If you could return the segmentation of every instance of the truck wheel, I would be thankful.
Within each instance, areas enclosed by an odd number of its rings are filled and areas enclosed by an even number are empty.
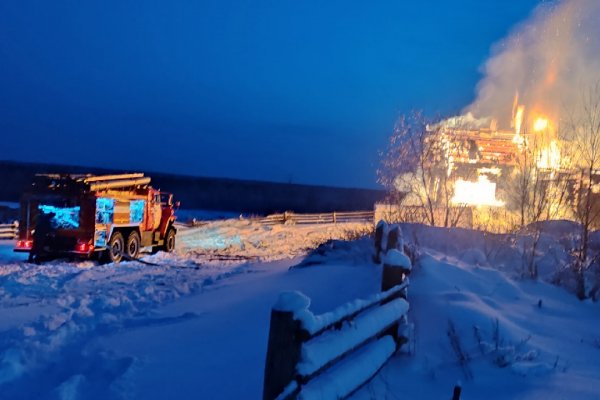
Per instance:
[[[169,228],[165,237],[165,241],[164,243],[163,250],[166,252],[173,252],[175,248],[175,242],[176,242],[175,238],[176,236],[175,231],[173,228]]]
[[[122,259],[125,248],[124,244],[124,240],[123,236],[121,232],[115,232],[110,239],[107,251],[108,261],[115,263],[119,263]]]
[[[134,259],[138,256],[140,249],[141,239],[140,241],[140,236],[137,231],[132,231],[129,235],[127,240],[126,247],[126,253],[129,258]]]

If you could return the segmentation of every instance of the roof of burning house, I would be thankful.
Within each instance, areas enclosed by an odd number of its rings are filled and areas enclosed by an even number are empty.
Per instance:
[[[515,135],[513,131],[493,131],[489,129],[484,129],[474,130],[447,128],[443,131],[447,136],[455,145],[451,147],[451,154],[454,162],[461,163],[501,165],[514,165],[516,162],[516,156],[519,151],[518,145],[513,139]]]

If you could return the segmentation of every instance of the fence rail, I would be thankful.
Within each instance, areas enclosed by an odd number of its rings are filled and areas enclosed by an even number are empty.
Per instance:
[[[400,230],[391,229],[397,237],[388,239],[388,243],[394,243],[395,247],[388,247],[384,255],[381,291],[365,299],[352,301],[324,314],[314,315],[308,308],[311,300],[299,292],[283,292],[272,309],[265,369],[263,400],[318,399],[339,399],[348,397],[375,376],[396,351],[408,341],[410,329],[407,318],[409,305],[407,300],[408,277],[412,263],[402,250],[403,243]]]
[[[295,224],[308,224],[331,223],[365,222],[373,222],[374,218],[374,211],[357,211],[355,212],[342,212],[322,213],[300,214],[288,212],[270,215],[260,220],[262,224],[270,225],[290,223]]]
[[[0,239],[15,239],[18,235],[18,222],[16,221],[11,224],[0,224]]]

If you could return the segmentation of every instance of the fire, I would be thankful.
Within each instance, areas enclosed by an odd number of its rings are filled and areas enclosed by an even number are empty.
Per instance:
[[[541,169],[549,169],[558,170],[561,166],[561,155],[558,142],[550,119],[542,115],[535,118],[533,124],[533,130],[536,135],[536,140],[539,144],[541,148],[537,152],[537,167]]]
[[[522,126],[523,119],[525,108],[524,106],[520,105],[517,109],[516,111],[514,120],[515,132],[516,135],[520,135]]]
[[[454,195],[451,201],[455,204],[481,206],[503,206],[505,203],[495,198],[496,187],[496,183],[492,182],[484,175],[479,175],[477,182],[466,181],[460,178],[456,181]]]
[[[513,113],[512,126],[515,130],[515,134],[512,140],[512,142],[518,145],[520,149],[526,144],[525,136],[521,135],[521,131],[525,109],[524,105],[519,105],[519,97],[518,92],[515,95],[513,106]]]
[[[535,119],[533,126],[534,131],[537,132],[543,131],[547,129],[549,125],[549,122],[547,118],[541,117],[539,117]]]
[[[552,169],[556,170],[561,168],[561,157],[559,148],[558,144],[556,140],[552,140],[547,147],[540,150],[538,157],[537,164],[538,168],[545,169]]]

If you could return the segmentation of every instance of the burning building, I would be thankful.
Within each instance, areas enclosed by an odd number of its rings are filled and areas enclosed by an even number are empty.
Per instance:
[[[512,121],[510,129],[499,129],[497,120],[492,118],[475,119],[472,115],[451,118],[428,128],[430,131],[439,130],[439,137],[447,142],[445,156],[449,161],[448,174],[453,176],[454,188],[452,203],[459,204],[493,206],[504,206],[510,201],[506,194],[511,188],[507,187],[511,182],[508,178],[520,169],[531,168],[546,179],[553,179],[559,174],[567,172],[561,158],[561,153],[555,125],[547,116],[537,112],[526,114],[525,106],[518,104],[518,96],[515,96]]]
[[[492,54],[483,67],[484,76],[478,85],[475,100],[463,110],[463,114],[423,128],[423,115],[405,115],[397,123],[382,164],[378,179],[400,201],[403,208],[415,210],[417,221],[448,226],[450,208],[500,210],[513,217],[516,213],[521,219],[514,224],[524,225],[528,222],[551,218],[572,218],[587,226],[592,218],[596,227],[600,227],[600,99],[600,26],[597,22],[600,17],[600,0],[559,0],[540,4],[526,21],[516,26],[512,32],[492,49]]]

